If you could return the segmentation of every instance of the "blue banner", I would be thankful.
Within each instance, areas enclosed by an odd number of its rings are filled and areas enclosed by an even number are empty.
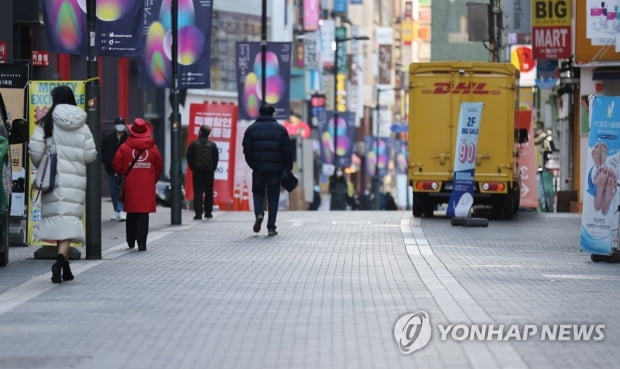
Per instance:
[[[580,247],[582,251],[594,254],[608,255],[612,253],[613,249],[618,248],[619,238],[619,225],[617,209],[618,205],[617,189],[618,185],[618,173],[620,145],[620,98],[609,96],[591,96],[589,101],[590,121],[590,127],[584,184],[584,192],[581,222]]]
[[[212,1],[206,0],[178,0],[178,88],[182,89],[193,88],[210,88],[210,62],[212,11]],[[145,87],[172,87],[171,47],[172,39],[171,12],[171,0],[152,0],[144,8],[145,15],[143,32],[145,45],[144,54],[140,59],[138,74],[139,85]]]
[[[144,5],[144,0],[127,0],[123,1],[111,0],[96,0],[96,27],[95,53],[100,56],[129,57],[142,55],[144,47],[144,34],[142,30],[142,21],[145,16]],[[78,0],[48,0],[42,2],[42,10],[48,43],[48,51],[56,53],[62,53],[82,55],[88,55],[87,24],[87,15],[86,2]]]
[[[351,166],[354,140],[355,136],[355,114],[352,112],[338,112],[337,137],[337,147],[338,159],[335,163],[334,156],[334,111],[326,111],[325,120],[319,122],[319,127],[321,154],[322,164],[332,164],[338,167],[347,167]]]
[[[263,104],[262,91],[262,62],[261,47],[259,42],[236,42],[236,52],[239,119],[250,120],[257,118],[259,107]],[[288,42],[268,42],[265,56],[266,62],[266,103],[275,107],[275,119],[289,119],[290,112],[289,91],[292,44]]]
[[[96,26],[97,42],[96,40],[97,49],[96,54],[102,56],[125,57],[139,56],[143,54],[144,46],[144,41],[143,22],[138,20],[143,20],[145,16],[144,9],[144,0],[126,0],[122,2],[118,1],[104,0],[97,0],[97,19]]]
[[[463,102],[460,107],[458,127],[455,148],[454,169],[453,188],[450,197],[446,213],[447,217],[467,217],[474,200],[473,193],[474,174],[476,162],[476,156],[480,123],[483,108],[484,104],[479,102]]]

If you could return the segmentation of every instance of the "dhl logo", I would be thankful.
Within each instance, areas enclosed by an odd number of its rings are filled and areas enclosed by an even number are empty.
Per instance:
[[[422,93],[425,94],[467,94],[492,95],[496,95],[500,94],[500,90],[493,90],[487,89],[487,83],[465,82],[460,82],[454,86],[451,82],[437,82],[433,85],[435,89],[429,90],[423,90]]]

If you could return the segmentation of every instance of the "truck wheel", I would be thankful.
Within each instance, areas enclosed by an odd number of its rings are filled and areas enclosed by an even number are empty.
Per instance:
[[[514,212],[514,204],[513,193],[510,193],[503,199],[502,214],[503,219],[507,220],[511,220],[513,216]]]
[[[424,217],[431,218],[435,215],[434,214],[435,205],[433,201],[427,197],[423,203],[423,213]]]
[[[513,214],[517,214],[520,207],[520,188],[519,184],[515,182],[514,185],[514,203],[515,205],[513,209]]]
[[[8,249],[3,252],[0,252],[0,266],[2,266],[2,267],[7,265],[9,260],[8,255]]]
[[[594,262],[599,262],[604,261],[608,258],[607,257],[606,255],[592,254],[591,255],[591,261]]]
[[[412,206],[413,214],[414,217],[421,217],[423,212],[423,206],[422,208],[423,200],[423,195],[414,192],[413,197],[413,202]]]

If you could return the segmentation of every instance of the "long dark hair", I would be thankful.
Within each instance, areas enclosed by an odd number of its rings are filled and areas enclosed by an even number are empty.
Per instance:
[[[77,105],[72,89],[66,85],[61,85],[56,87],[51,91],[52,100],[52,104],[47,112],[37,123],[43,125],[44,133],[45,138],[52,136],[53,130],[53,119],[52,115],[55,108],[58,104],[64,104]]]

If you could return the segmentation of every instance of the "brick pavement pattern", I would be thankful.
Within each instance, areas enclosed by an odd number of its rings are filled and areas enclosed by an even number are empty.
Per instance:
[[[253,215],[247,212],[217,212],[212,220],[192,221],[190,212],[183,212],[183,226],[169,226],[169,209],[163,208],[152,218],[148,252],[125,249],[123,224],[103,221],[104,259],[75,261],[76,280],[54,286],[49,282],[51,261],[31,259],[33,248],[12,248],[9,267],[0,269],[0,369],[49,368],[493,368],[617,368],[612,354],[620,341],[614,317],[618,294],[613,290],[620,276],[617,265],[592,262],[578,251],[579,217],[572,215],[520,214],[514,222],[493,221],[488,228],[450,227],[448,219],[416,219],[403,212],[279,212],[277,237],[267,237],[265,228],[258,236],[251,231]],[[607,324],[604,342],[471,342],[441,341],[436,331],[427,347],[409,356],[400,353],[392,332],[396,320],[403,314],[422,310],[428,313],[433,324],[467,322],[532,323],[599,322]]]

